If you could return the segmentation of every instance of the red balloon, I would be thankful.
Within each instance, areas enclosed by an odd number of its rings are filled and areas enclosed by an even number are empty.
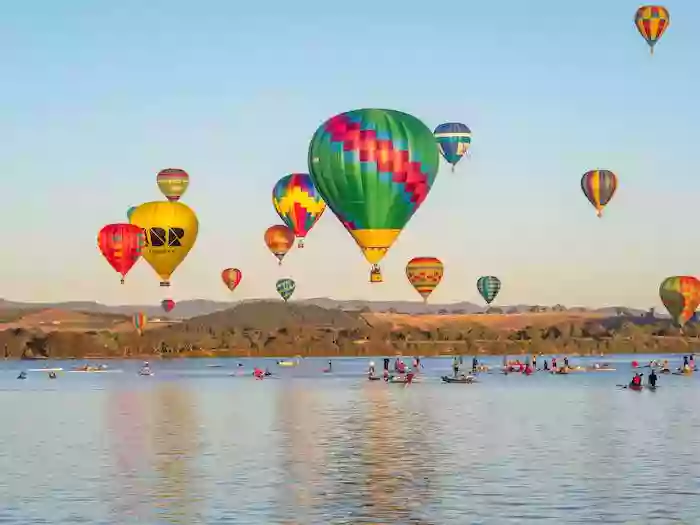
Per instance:
[[[145,241],[143,230],[139,227],[131,224],[123,223],[105,225],[100,231],[98,235],[98,246],[104,257],[115,270],[122,275],[121,283],[124,284],[124,278],[141,256]]]
[[[166,313],[168,313],[173,310],[176,304],[172,299],[164,299],[161,303],[161,305],[163,309]]]

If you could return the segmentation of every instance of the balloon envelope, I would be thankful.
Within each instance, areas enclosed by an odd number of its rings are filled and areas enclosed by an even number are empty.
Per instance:
[[[169,201],[178,201],[188,188],[189,184],[189,175],[184,170],[176,168],[168,168],[160,171],[157,175],[157,184],[160,190]]]
[[[239,285],[242,279],[242,273],[239,269],[235,268],[229,268],[222,271],[222,279],[225,285],[232,291]]]
[[[168,313],[173,310],[176,304],[172,299],[165,299],[161,302],[161,306],[163,310],[167,313]]]
[[[147,317],[143,312],[138,312],[132,315],[132,323],[134,327],[141,336],[147,323]]]
[[[279,279],[276,283],[276,289],[279,294],[283,299],[286,303],[291,297],[295,290],[295,281],[289,278]]]
[[[407,223],[424,201],[435,180],[439,165],[439,155],[434,135],[419,119],[398,111],[382,109],[360,109],[336,115],[321,125],[311,139],[308,156],[311,179],[323,199],[360,247],[367,261],[373,265],[370,277],[372,282],[382,282],[381,272],[378,265]]]
[[[669,26],[670,22],[670,15],[667,9],[662,6],[654,5],[647,5],[639,8],[635,15],[635,24],[640,34],[647,42],[650,47],[650,51],[653,55],[654,47]]]
[[[444,271],[443,263],[438,259],[434,257],[415,257],[408,262],[406,266],[406,276],[411,284],[426,302],[431,293],[432,293],[441,281]]]
[[[145,239],[142,229],[131,224],[121,223],[105,225],[100,231],[97,238],[98,246],[104,257],[109,263],[122,277],[121,282],[124,283],[124,278],[141,256],[144,248]]]
[[[159,201],[145,203],[139,206],[132,215],[131,222],[144,230],[146,244],[143,251],[143,257],[161,278],[161,286],[170,286],[169,281],[172,274],[189,253],[195,242],[198,234],[198,220],[194,212],[187,206],[179,202]]]
[[[269,249],[277,258],[281,265],[282,260],[288,252],[293,247],[295,236],[291,229],[283,225],[274,225],[267,229],[264,235],[264,240]]]
[[[686,323],[694,314],[700,303],[700,281],[694,277],[690,276],[674,276],[666,278],[661,284],[659,292],[661,300],[671,316],[673,320],[678,326],[683,327]]]
[[[134,206],[131,206],[127,211],[127,220],[130,221],[133,213],[136,209],[138,207]]]
[[[581,183],[581,189],[586,197],[596,210],[596,214],[600,217],[603,209],[610,201],[614,195],[618,185],[617,177],[611,170],[592,170],[587,172],[582,176]]]
[[[299,240],[299,247],[303,247],[303,240],[325,210],[326,206],[316,189],[309,175],[304,173],[297,173],[287,175],[279,180],[273,188],[272,197],[273,205],[279,216],[292,231]]]
[[[434,131],[434,136],[437,142],[440,152],[445,160],[454,167],[468,151],[471,143],[471,130],[465,124],[452,122],[442,124],[436,127]]]
[[[495,299],[501,288],[501,282],[499,278],[494,276],[482,276],[477,281],[477,288],[480,294],[489,305]]]

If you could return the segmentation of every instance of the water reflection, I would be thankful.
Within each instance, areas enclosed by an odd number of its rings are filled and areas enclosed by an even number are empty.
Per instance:
[[[171,523],[192,524],[199,520],[197,508],[201,498],[199,489],[196,485],[197,475],[192,461],[198,452],[198,430],[195,393],[178,382],[168,382],[162,384],[155,390],[151,406],[153,411],[153,430],[151,442],[154,456],[154,469],[157,474],[156,482],[153,492],[159,517]]]

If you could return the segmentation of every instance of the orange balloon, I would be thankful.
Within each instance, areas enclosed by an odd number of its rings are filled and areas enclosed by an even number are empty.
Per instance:
[[[294,245],[295,235],[291,229],[284,225],[275,225],[268,228],[265,233],[264,238],[266,244],[270,250],[277,258],[281,266],[282,260],[288,252]]]

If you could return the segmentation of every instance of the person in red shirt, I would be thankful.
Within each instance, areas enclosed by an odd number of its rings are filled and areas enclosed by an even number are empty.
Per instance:
[[[264,376],[264,374],[263,370],[255,366],[253,374],[257,380],[262,380]]]

